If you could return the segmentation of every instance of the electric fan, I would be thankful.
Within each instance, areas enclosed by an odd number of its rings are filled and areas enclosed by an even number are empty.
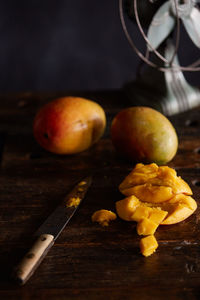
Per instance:
[[[180,49],[180,37],[183,26],[195,48],[200,49],[200,14],[198,1],[192,0],[170,0],[166,1],[160,0],[126,0],[124,3],[123,0],[119,0],[119,11],[123,30],[132,48],[141,59],[140,68],[135,80],[124,85],[124,89],[131,100],[133,105],[140,105],[153,107],[168,116],[178,113],[183,112],[200,105],[200,90],[188,83],[183,74],[186,71],[200,71],[200,58],[186,66],[180,65],[178,57],[178,52],[184,49]],[[126,17],[128,17],[135,22],[146,44],[144,53],[136,46],[128,29]],[[142,68],[143,64],[147,67]],[[187,51],[187,47],[183,50]]]

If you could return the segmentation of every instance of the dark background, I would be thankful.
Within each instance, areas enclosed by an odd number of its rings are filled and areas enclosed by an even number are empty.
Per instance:
[[[27,1],[17,0],[0,0],[0,91],[4,92],[11,91],[24,91],[31,90],[36,91],[57,90],[84,90],[120,88],[124,83],[134,78],[137,64],[139,60],[128,44],[121,27],[118,10],[118,0],[103,0],[99,1],[91,0],[31,0]],[[199,57],[199,50],[188,46],[187,36],[183,43],[182,52],[184,62],[196,55]],[[190,79],[194,84],[199,85],[199,73],[189,75]],[[137,40],[136,28],[132,27],[132,36]]]

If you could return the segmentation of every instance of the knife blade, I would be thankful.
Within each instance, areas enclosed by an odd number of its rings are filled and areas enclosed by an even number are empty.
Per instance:
[[[12,275],[13,279],[21,285],[25,284],[32,275],[53,245],[55,241],[68,223],[74,214],[81,202],[85,196],[87,191],[90,186],[92,181],[92,177],[86,177],[77,184],[75,186],[67,195],[61,203],[57,207],[49,216],[34,234],[35,241],[33,245],[23,258],[15,268]]]

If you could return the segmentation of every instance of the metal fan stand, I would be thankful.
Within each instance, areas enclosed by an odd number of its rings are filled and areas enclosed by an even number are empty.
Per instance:
[[[154,49],[151,62],[149,59],[149,53],[143,56],[139,50],[135,47],[126,27],[123,14],[122,0],[119,0],[120,16],[124,31],[133,49],[147,65],[141,74],[138,75],[135,81],[127,83],[123,88],[131,101],[131,105],[137,105],[148,106],[160,111],[167,116],[169,116],[189,110],[200,105],[200,90],[197,88],[190,85],[186,80],[183,74],[183,71],[198,71],[199,69],[198,65],[199,61],[194,63],[188,67],[181,67],[178,61],[177,54],[179,40],[180,30],[179,24],[177,31],[176,45],[174,46],[171,38],[167,38],[163,44],[159,48],[159,52]],[[139,28],[146,41],[146,38],[140,24],[138,21]],[[135,6],[136,22],[138,17],[137,10]]]

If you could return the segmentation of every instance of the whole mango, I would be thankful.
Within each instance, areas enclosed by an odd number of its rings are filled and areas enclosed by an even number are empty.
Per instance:
[[[103,108],[95,102],[87,99],[76,97],[62,97],[54,100],[45,105],[39,110],[34,119],[33,130],[34,136],[37,141],[42,147],[51,152],[58,154],[74,154],[86,150],[100,139],[104,132],[106,124],[106,117]]]
[[[143,162],[147,163],[154,162],[158,164],[164,164],[170,161],[176,154],[178,146],[178,140],[176,132],[170,121],[161,113],[151,108],[139,106],[137,107],[130,107],[119,112],[114,118],[111,125],[111,138],[114,146],[119,153],[129,159],[135,162]]]

